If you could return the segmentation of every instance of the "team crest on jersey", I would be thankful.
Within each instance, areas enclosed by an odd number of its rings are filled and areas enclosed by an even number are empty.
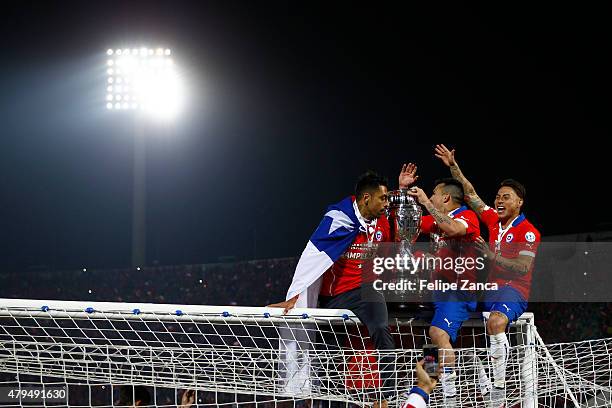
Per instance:
[[[514,234],[510,233],[506,236],[506,242],[508,242],[508,243],[512,241],[513,239],[513,235]]]
[[[377,241],[381,241],[383,236],[382,231],[378,230],[375,235],[376,242]]]
[[[535,233],[530,231],[525,234],[525,239],[529,242],[534,242],[536,239]]]

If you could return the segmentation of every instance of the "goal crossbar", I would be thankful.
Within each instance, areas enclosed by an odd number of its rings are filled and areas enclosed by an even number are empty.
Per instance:
[[[383,387],[384,372],[391,373],[393,392],[399,395],[414,383],[414,362],[420,358],[423,345],[431,341],[428,336],[430,316],[425,313],[409,318],[392,319],[391,325],[397,349],[382,351],[374,350],[365,330],[352,311],[337,309],[294,309],[284,316],[282,309],[261,307],[209,306],[62,301],[15,299],[0,299],[0,373],[15,373],[18,378],[61,379],[72,384],[136,384],[174,389],[189,388],[207,392],[270,396],[273,400],[302,399],[318,399],[367,405]],[[546,346],[536,331],[533,314],[525,313],[509,330],[511,345],[508,361],[507,402],[509,406],[519,403],[524,407],[553,407],[560,398],[569,406],[578,406],[585,399],[603,401],[610,392],[611,367],[609,354],[600,357],[599,352],[612,347],[607,340]],[[483,314],[474,314],[464,324],[455,349],[458,378],[459,400],[463,406],[482,406],[486,397],[481,394],[482,376],[491,375]],[[436,391],[431,399],[431,407],[445,406],[442,396]],[[391,358],[392,364],[378,365],[384,358]],[[582,361],[584,354],[592,360],[589,366]]]

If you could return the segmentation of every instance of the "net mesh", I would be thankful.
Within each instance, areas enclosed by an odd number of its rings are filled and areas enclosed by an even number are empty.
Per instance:
[[[180,406],[183,390],[195,390],[197,406],[367,406],[388,391],[398,398],[390,400],[396,405],[414,383],[414,363],[421,357],[423,344],[431,343],[428,334],[430,316],[423,312],[410,319],[394,319],[392,328],[397,349],[383,352],[374,350],[365,330],[352,313],[343,310],[301,309],[282,317],[278,309],[138,304],[60,302],[4,299],[0,301],[0,388],[65,387],[68,396],[64,406],[118,406],[120,387],[146,386],[151,396],[150,406]],[[611,407],[611,339],[544,345],[538,335],[531,315],[527,314],[510,327],[505,399],[507,406],[551,407],[570,406]],[[491,366],[482,318],[475,314],[463,327],[456,343],[457,407],[486,407]],[[439,387],[431,396],[430,407],[447,407]],[[0,406],[20,405],[3,397]],[[378,364],[386,359],[391,364]],[[381,381],[389,376],[393,381]]]

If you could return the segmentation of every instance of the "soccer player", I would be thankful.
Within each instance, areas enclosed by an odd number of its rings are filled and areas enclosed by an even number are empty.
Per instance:
[[[422,189],[415,187],[408,191],[430,214],[422,217],[421,224],[421,232],[431,234],[437,241],[436,257],[441,260],[462,258],[475,260],[477,254],[473,244],[480,235],[479,223],[476,214],[463,205],[464,194],[462,185],[456,179],[448,178],[436,181],[433,193],[429,199]],[[429,334],[433,342],[440,350],[439,354],[442,372],[440,378],[446,405],[451,407],[456,405],[455,358],[452,345],[463,322],[469,318],[469,313],[476,310],[477,300],[475,293],[461,289],[454,291],[434,292],[434,305],[435,311],[430,328]],[[434,279],[457,284],[460,289],[465,281],[476,283],[476,264],[472,263],[470,268],[458,268],[452,269],[438,268],[433,275]],[[408,187],[400,184],[400,188]]]
[[[490,341],[490,355],[492,360],[494,385],[490,400],[492,407],[504,407],[506,367],[509,344],[505,331],[508,325],[518,319],[526,309],[530,290],[534,260],[540,240],[540,233],[526,218],[521,212],[526,193],[524,186],[515,180],[509,179],[502,181],[495,199],[495,208],[491,208],[482,201],[471,184],[463,174],[454,158],[454,150],[449,150],[445,145],[436,145],[435,154],[450,170],[453,177],[462,183],[466,196],[466,201],[488,228],[489,232],[489,244],[481,238],[476,243],[486,257],[490,259],[489,282],[498,284],[500,290],[487,292],[484,304],[485,310],[491,313],[486,325]]]
[[[350,309],[366,327],[377,351],[394,349],[395,345],[389,329],[388,313],[384,297],[370,285],[362,285],[363,264],[373,255],[372,248],[377,243],[391,241],[389,224],[385,214],[388,207],[387,180],[370,171],[359,178],[355,188],[355,195],[346,198],[339,203],[329,207],[320,224],[311,237],[299,261],[285,301],[269,306],[285,308],[285,312],[294,307],[316,307],[317,296],[321,308]],[[390,392],[394,387],[391,380],[390,357],[385,357],[380,361],[385,397],[390,397]],[[416,169],[414,165],[405,165],[403,182],[411,185]]]

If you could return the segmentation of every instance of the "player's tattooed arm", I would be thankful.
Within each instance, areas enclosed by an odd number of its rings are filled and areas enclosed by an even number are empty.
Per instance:
[[[421,205],[423,205],[436,221],[438,228],[448,236],[453,237],[462,236],[466,234],[466,227],[459,222],[451,218],[447,215],[437,210],[422,189],[413,186],[408,192],[409,195],[415,197]]]
[[[496,264],[502,268],[509,272],[514,273],[521,275],[527,274],[531,266],[532,260],[533,262],[533,257],[528,256],[524,255],[513,258],[507,258],[497,255],[493,259]]]
[[[472,193],[466,193],[464,198],[469,207],[475,212],[479,215],[485,210],[486,206],[486,204],[480,198],[476,193],[474,190]],[[465,192],[465,187],[464,190]]]
[[[429,200],[428,202],[424,204],[424,205],[428,212],[432,215],[439,227],[440,227],[445,224],[450,224],[454,221],[447,215],[439,212],[433,205]]]
[[[497,265],[510,273],[524,275],[528,273],[534,258],[526,255],[521,255],[515,258],[506,258],[492,251],[489,245],[482,237],[478,237],[475,244],[478,251],[482,253],[484,257],[491,260]]]
[[[454,148],[451,152],[445,145],[441,144],[435,146],[435,156],[441,160],[445,165],[449,167],[452,177],[457,180],[462,184],[464,190],[465,200],[469,207],[479,215],[484,211],[486,204],[480,199],[471,183],[463,174],[454,156]]]

